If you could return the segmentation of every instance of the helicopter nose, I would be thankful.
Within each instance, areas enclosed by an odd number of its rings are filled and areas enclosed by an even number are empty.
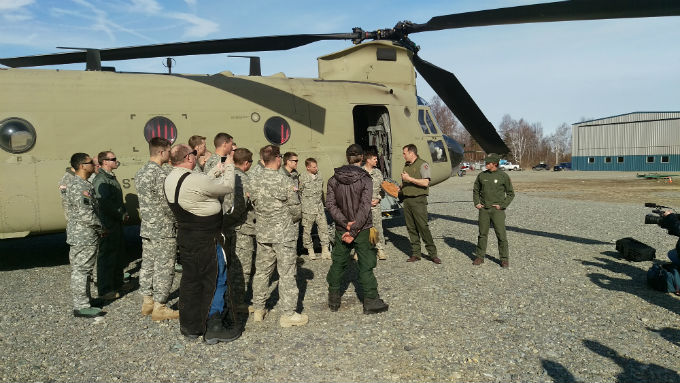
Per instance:
[[[450,161],[451,163],[452,171],[456,171],[458,166],[459,166],[463,159],[464,151],[462,146],[456,141],[452,138],[444,134],[443,137],[444,141],[448,148]]]

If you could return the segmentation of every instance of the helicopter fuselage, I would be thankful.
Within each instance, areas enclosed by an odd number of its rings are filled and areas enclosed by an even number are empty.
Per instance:
[[[99,151],[112,150],[122,164],[115,174],[122,186],[128,211],[134,212],[138,207],[133,175],[148,159],[148,138],[161,135],[176,143],[185,142],[193,135],[205,135],[210,150],[212,138],[218,132],[230,133],[239,147],[246,147],[256,154],[260,147],[270,143],[280,145],[282,152],[295,151],[300,159],[300,171],[304,171],[304,158],[315,157],[324,178],[331,177],[334,168],[345,164],[345,149],[352,143],[376,146],[380,155],[380,166],[385,176],[399,182],[403,164],[402,147],[412,143],[416,145],[420,156],[431,164],[431,186],[446,180],[461,160],[463,150],[445,140],[427,106],[418,102],[415,85],[415,72],[407,50],[388,42],[370,42],[319,58],[319,78],[289,78],[282,74],[270,76],[236,76],[228,72],[211,75],[189,75],[29,69],[0,69],[0,143],[5,150],[0,150],[0,239],[64,230],[65,224],[57,183],[63,174],[73,153],[85,152],[95,157]],[[2,128],[2,122],[19,119],[29,124],[34,133],[34,143],[28,151],[10,153],[5,147],[14,145],[11,130]]]

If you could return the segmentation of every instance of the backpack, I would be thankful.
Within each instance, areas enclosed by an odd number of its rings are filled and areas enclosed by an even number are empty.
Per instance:
[[[651,287],[659,291],[673,293],[680,296],[680,274],[676,266],[673,263],[663,264],[664,265],[655,264],[647,271],[647,281],[650,286]]]

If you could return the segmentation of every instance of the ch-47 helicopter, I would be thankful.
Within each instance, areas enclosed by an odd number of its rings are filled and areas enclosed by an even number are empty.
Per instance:
[[[133,174],[148,159],[147,142],[151,137],[162,136],[173,142],[185,142],[193,134],[208,136],[208,143],[219,130],[231,133],[240,147],[256,149],[268,143],[282,145],[282,151],[296,151],[301,158],[316,157],[328,177],[332,168],[344,163],[344,149],[351,143],[377,146],[379,153],[379,165],[386,178],[399,179],[402,146],[414,142],[422,158],[431,163],[432,185],[445,181],[462,159],[463,149],[457,142],[443,134],[426,104],[419,99],[416,90],[416,71],[423,77],[486,152],[507,153],[508,149],[492,125],[453,74],[422,59],[409,35],[420,32],[480,26],[579,20],[671,16],[680,15],[680,3],[673,0],[574,0],[437,16],[422,24],[399,22],[392,28],[370,31],[354,28],[351,33],[283,35],[199,41],[105,49],[89,49],[73,52],[0,59],[0,83],[0,239],[64,230],[65,224],[56,184],[73,153],[113,150],[124,165],[118,169],[117,176],[123,187],[129,211],[136,211]],[[102,66],[102,62],[143,58],[209,54],[287,50],[323,40],[351,40],[355,46],[318,58],[318,78],[288,78],[284,75],[261,76],[258,65],[251,65],[250,76],[238,76],[226,71],[212,75],[201,75],[116,72],[114,68]],[[85,63],[86,71],[33,69],[18,68]]]

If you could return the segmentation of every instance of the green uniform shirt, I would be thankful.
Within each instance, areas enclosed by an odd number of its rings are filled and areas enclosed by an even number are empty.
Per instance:
[[[403,171],[407,173],[410,176],[416,179],[430,179],[430,170],[427,162],[418,157],[413,163],[405,163]],[[428,195],[429,191],[429,186],[423,187],[410,182],[403,182],[402,189],[403,195],[407,197],[415,197],[423,195]]]
[[[111,228],[123,221],[126,214],[126,210],[124,205],[122,189],[114,174],[101,169],[94,179],[93,183],[95,194],[100,210],[101,223],[104,228]]]
[[[486,208],[496,204],[503,209],[508,207],[514,197],[514,192],[510,178],[505,171],[493,171],[486,170],[477,176],[473,189],[473,199],[474,205],[483,204]]]

